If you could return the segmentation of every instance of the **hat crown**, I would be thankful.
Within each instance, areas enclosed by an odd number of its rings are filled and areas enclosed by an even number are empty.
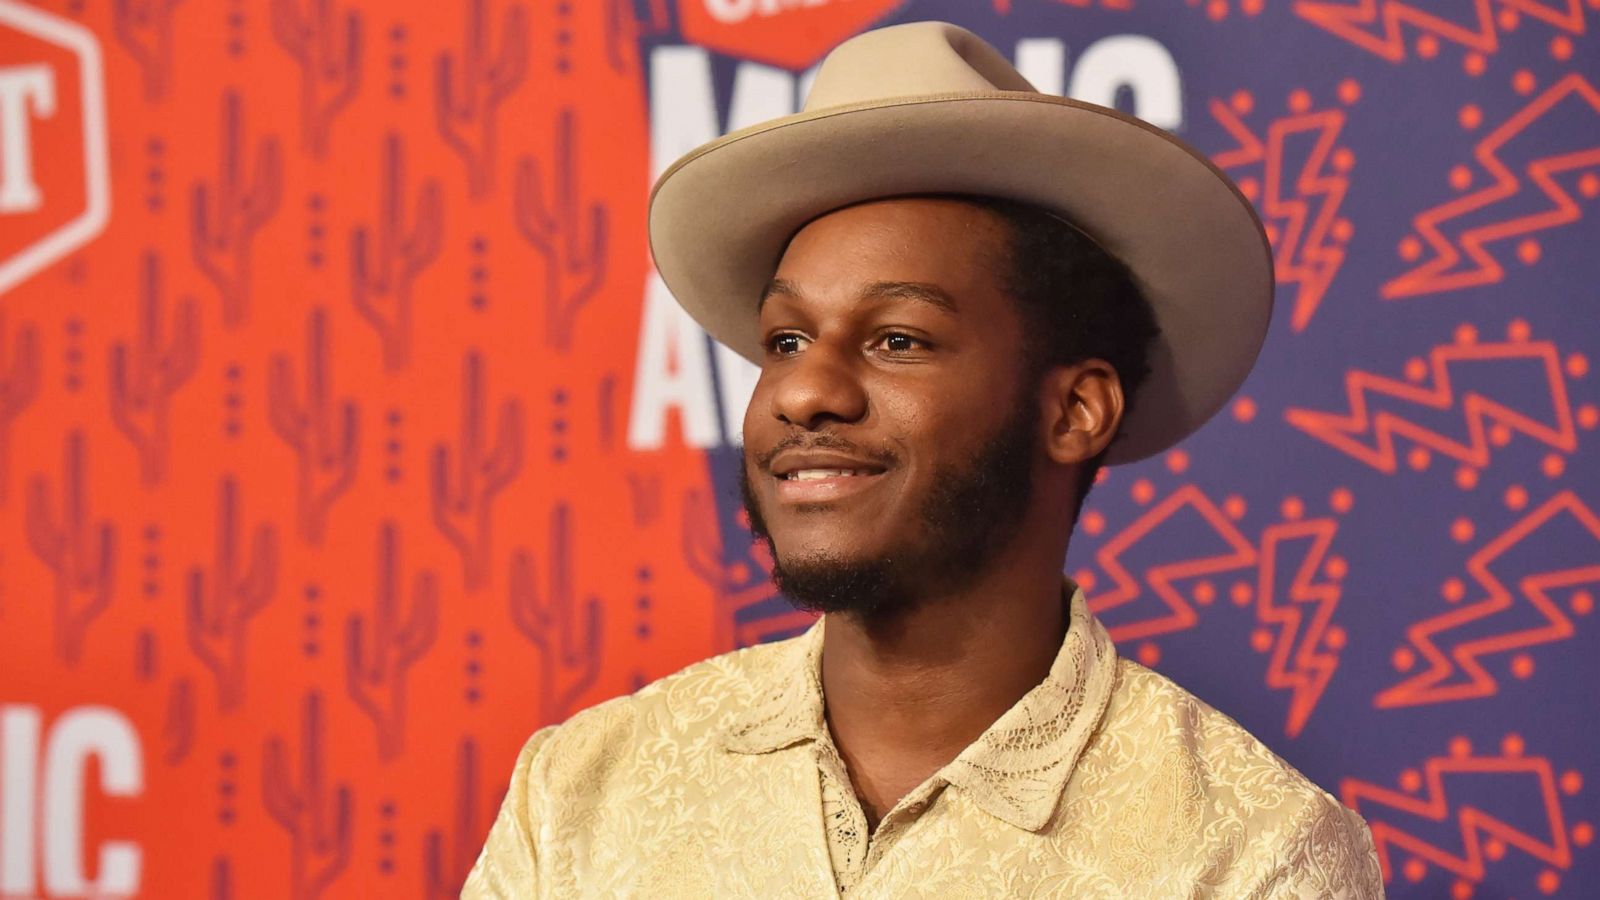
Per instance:
[[[930,21],[901,24],[864,32],[839,44],[824,58],[805,101],[804,110],[892,98],[956,92],[1007,91],[1039,92],[991,45],[971,31],[951,23]]]

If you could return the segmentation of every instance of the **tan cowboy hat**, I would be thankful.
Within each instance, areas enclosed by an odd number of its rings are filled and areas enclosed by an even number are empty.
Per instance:
[[[647,228],[656,269],[677,301],[710,335],[757,364],[763,359],[755,307],[789,240],[802,225],[823,213],[865,200],[917,193],[976,193],[1030,202],[1065,217],[1128,266],[1153,307],[1162,335],[1150,356],[1152,370],[1106,459],[1115,464],[1158,454],[1195,430],[1223,405],[1248,375],[1267,331],[1275,283],[1270,246],[1255,211],[1230,180],[1200,153],[1156,126],[1108,108],[1040,93],[994,48],[966,29],[944,22],[917,22],[868,31],[839,44],[823,61],[801,112],[734,131],[681,157],[660,176],[651,193]]]

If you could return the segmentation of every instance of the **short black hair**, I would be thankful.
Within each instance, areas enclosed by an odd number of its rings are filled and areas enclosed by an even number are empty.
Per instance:
[[[1096,358],[1106,361],[1117,373],[1124,392],[1124,422],[1134,406],[1139,388],[1150,374],[1149,355],[1159,331],[1151,305],[1125,264],[1102,248],[1069,221],[1032,203],[990,196],[952,195],[952,199],[964,201],[995,214],[1008,228],[1006,258],[1000,261],[1004,288],[1018,304],[1024,329],[1023,377],[1034,384],[1048,369]],[[1083,464],[1073,515],[1075,521],[1104,461],[1105,451]]]

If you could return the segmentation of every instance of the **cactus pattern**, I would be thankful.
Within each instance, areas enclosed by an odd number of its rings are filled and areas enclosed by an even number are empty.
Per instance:
[[[113,600],[116,532],[109,520],[92,526],[86,506],[87,489],[84,474],[84,434],[75,428],[68,435],[64,452],[60,514],[52,514],[51,490],[47,479],[41,476],[31,480],[26,511],[25,531],[34,553],[55,573],[55,650],[66,665],[77,666],[89,624],[107,609]]]

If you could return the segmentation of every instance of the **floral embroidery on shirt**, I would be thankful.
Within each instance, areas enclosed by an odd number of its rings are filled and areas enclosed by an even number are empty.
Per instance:
[[[819,664],[826,616],[798,637],[713,657],[533,734],[517,760],[504,803],[462,897],[1175,897],[1383,897],[1380,872],[1366,824],[1233,722],[1166,678],[1119,656],[1070,581],[1069,630],[1048,675],[953,760],[896,803],[872,835],[825,723]]]

